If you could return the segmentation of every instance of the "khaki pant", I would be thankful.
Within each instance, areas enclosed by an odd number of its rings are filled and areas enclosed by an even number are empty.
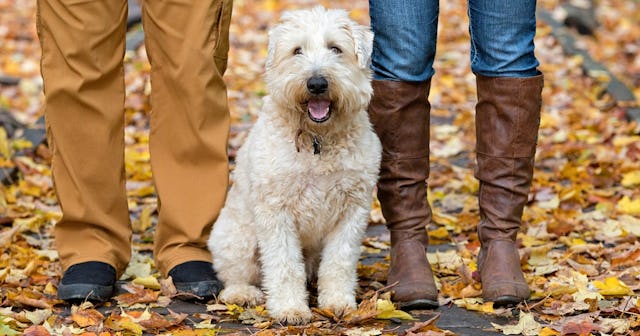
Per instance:
[[[127,11],[127,0],[38,0],[38,28],[42,49],[42,75],[44,80],[45,110],[49,143],[53,153],[52,169],[55,187],[63,215],[55,227],[56,244],[64,271],[73,264],[88,261],[101,261],[113,265],[120,276],[125,269],[131,257],[131,231],[125,186],[124,155],[124,104],[125,94],[123,66]],[[206,244],[211,227],[223,204],[228,184],[227,144],[229,123],[226,89],[222,76],[225,70],[229,45],[228,39],[232,0],[145,0],[143,4],[143,20],[146,48],[152,66],[151,81],[152,86],[150,132],[151,165],[158,197],[159,216],[155,237],[154,253],[157,265],[164,276],[176,265],[191,260],[211,261]]]

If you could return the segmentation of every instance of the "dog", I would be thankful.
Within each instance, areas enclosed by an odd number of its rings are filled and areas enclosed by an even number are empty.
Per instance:
[[[345,10],[316,8],[286,12],[269,34],[265,79],[268,92],[257,120],[237,154],[232,184],[224,206],[212,230],[208,244],[212,253],[214,268],[225,287],[218,298],[223,302],[244,305],[257,305],[266,302],[266,307],[273,320],[290,324],[305,324],[313,318],[308,302],[307,281],[317,280],[318,306],[341,316],[356,308],[357,270],[361,242],[368,224],[374,188],[378,178],[381,155],[381,145],[368,118],[367,108],[372,95],[370,62],[373,34],[369,28],[352,21]]]

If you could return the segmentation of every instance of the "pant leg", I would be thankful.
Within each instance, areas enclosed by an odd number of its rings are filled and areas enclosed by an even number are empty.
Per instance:
[[[439,4],[437,0],[370,0],[369,4],[372,30],[374,31],[374,38],[372,58],[372,68],[374,72],[374,80],[387,80],[411,82],[422,82],[432,77],[434,73],[433,65],[436,49]]]
[[[211,256],[207,248],[207,241],[213,223],[217,217],[225,199],[228,185],[228,163],[227,148],[229,117],[225,84],[222,78],[225,69],[229,45],[228,34],[232,5],[232,0],[187,1],[183,0],[172,0],[168,1],[146,0],[143,4],[143,21],[147,51],[152,67],[151,78],[152,92],[151,97],[150,146],[152,170],[159,201],[159,218],[156,231],[154,252],[157,264],[163,275],[182,262],[195,260],[210,261]]]
[[[38,29],[42,50],[41,68],[44,85],[45,101],[44,106],[48,139],[53,154],[52,171],[55,189],[62,211],[62,218],[55,226],[55,238],[63,270],[74,264],[87,261],[101,261],[112,265],[121,274],[129,261],[131,233],[125,188],[124,153],[124,80],[123,62],[127,11],[127,0],[91,1],[52,1],[38,0]]]
[[[536,0],[524,0],[520,1],[504,0],[468,0],[468,13],[470,21],[471,51],[471,67],[474,73],[485,76],[494,77],[531,77],[539,74],[537,68],[539,64],[534,53],[534,39],[536,31]]]

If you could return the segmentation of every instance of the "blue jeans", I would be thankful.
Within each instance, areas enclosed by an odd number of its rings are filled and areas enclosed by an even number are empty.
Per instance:
[[[414,82],[421,82],[431,78],[434,73],[433,64],[436,51],[436,41],[439,7],[438,0],[369,0],[371,23],[374,34],[374,45],[371,65],[374,72],[374,79]],[[471,69],[476,74],[492,77],[528,77],[538,75],[538,68],[539,63],[534,54],[534,38],[536,30],[536,0],[468,0],[469,30],[471,38]]]

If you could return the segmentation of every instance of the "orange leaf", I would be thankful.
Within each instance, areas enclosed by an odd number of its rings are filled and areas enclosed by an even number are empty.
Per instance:
[[[86,327],[99,324],[104,320],[104,316],[101,313],[94,309],[83,309],[85,310],[80,310],[71,314],[71,319],[80,327]]]

